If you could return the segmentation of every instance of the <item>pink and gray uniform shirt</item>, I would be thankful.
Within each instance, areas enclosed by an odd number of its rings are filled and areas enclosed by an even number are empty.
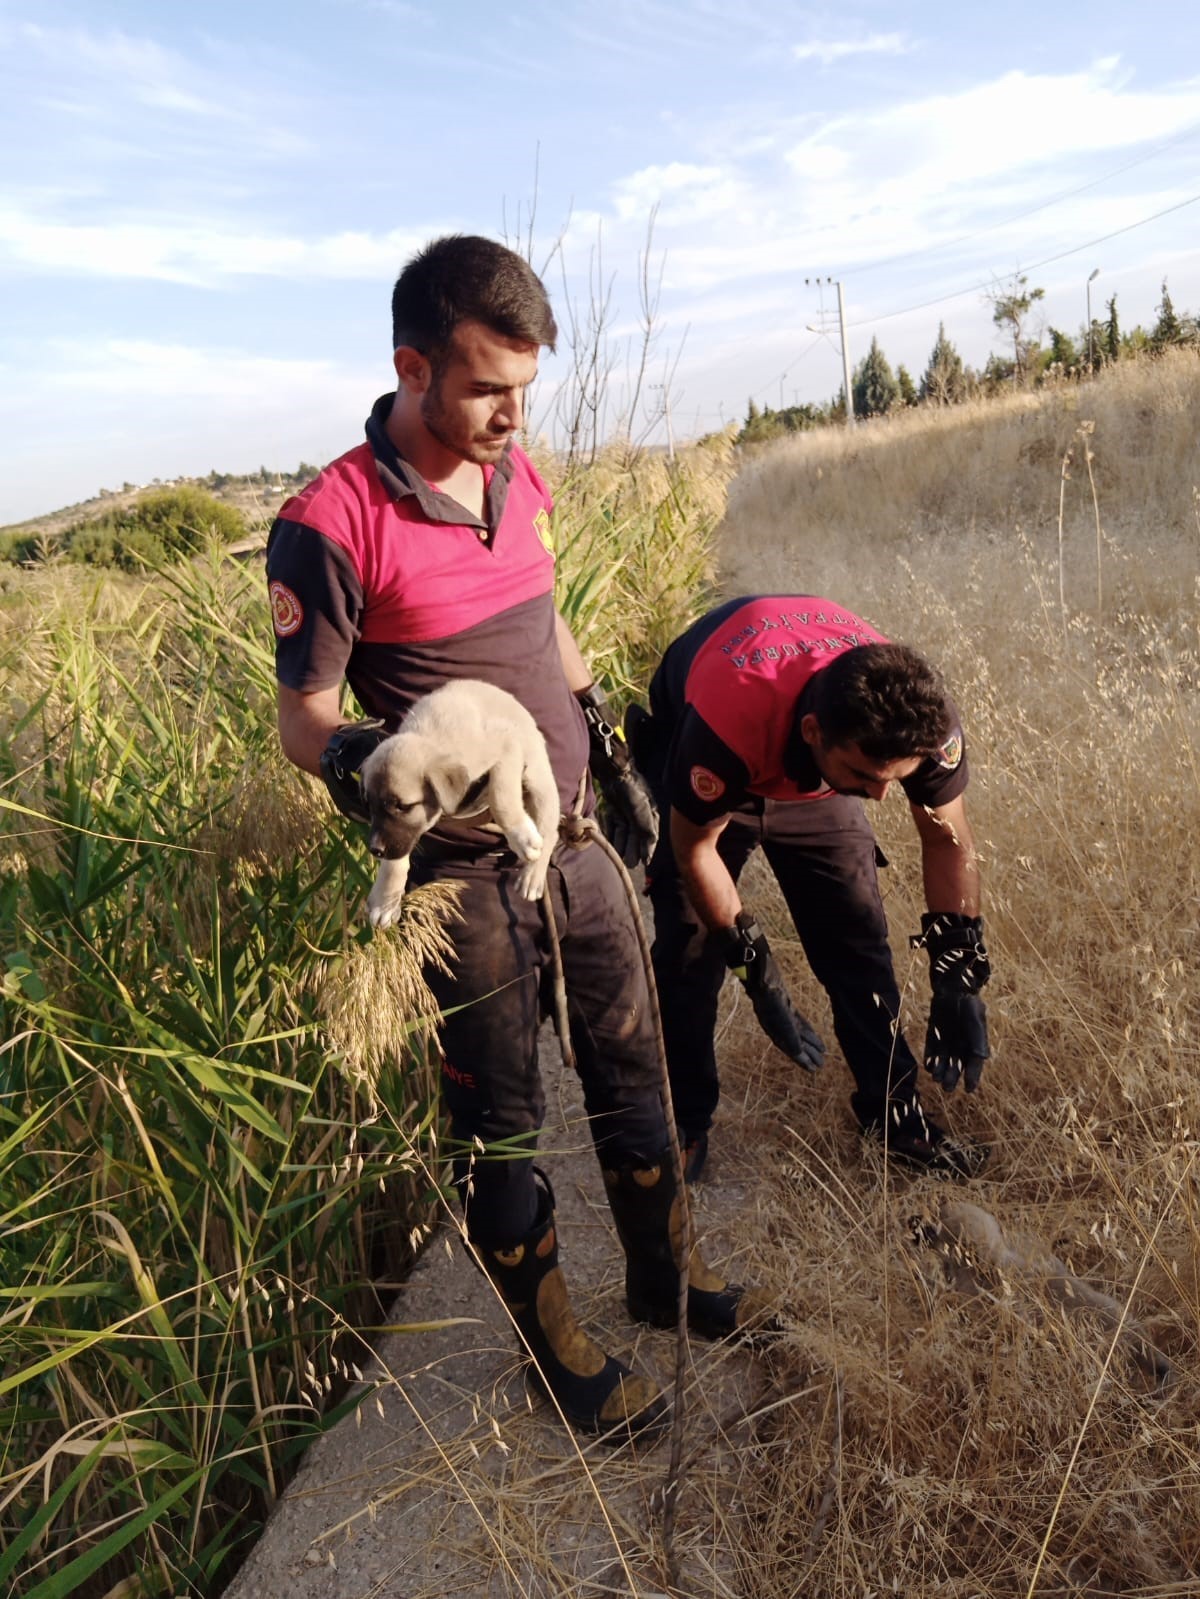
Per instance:
[[[588,753],[586,726],[563,672],[556,636],[550,495],[527,456],[514,444],[486,475],[485,515],[477,520],[400,458],[385,431],[392,395],[377,400],[366,425],[366,442],[336,460],[282,507],[268,538],[267,570],[276,642],[276,673],[281,684],[305,694],[349,682],[364,712],[394,728],[416,700],[451,679],[481,678],[510,692],[529,709],[546,740],[564,809],[574,809]]]
[[[808,687],[822,669],[851,647],[887,640],[864,620],[833,601],[815,596],[771,595],[736,598],[705,615],[670,646],[650,686],[650,707],[656,723],[671,733],[665,783],[670,804],[699,826],[756,801],[818,802],[832,797],[799,730],[800,719],[813,707]],[[962,729],[952,708],[956,724],[936,758],[928,758],[900,785],[913,805],[940,806],[959,796],[967,787],[968,773]]]

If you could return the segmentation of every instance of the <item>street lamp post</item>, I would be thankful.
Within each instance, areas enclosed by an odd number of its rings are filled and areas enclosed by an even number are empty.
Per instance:
[[[1088,328],[1088,356],[1089,376],[1094,370],[1094,330],[1091,309],[1091,284],[1098,275],[1101,269],[1097,268],[1091,272],[1086,282],[1087,324]]]

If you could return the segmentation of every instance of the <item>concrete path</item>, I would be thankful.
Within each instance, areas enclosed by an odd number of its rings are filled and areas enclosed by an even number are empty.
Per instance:
[[[668,1592],[661,1546],[662,1494],[670,1444],[665,1439],[637,1453],[574,1437],[546,1403],[528,1400],[513,1339],[489,1284],[470,1263],[451,1226],[444,1225],[393,1308],[393,1322],[424,1329],[388,1335],[377,1352],[384,1387],[313,1446],[225,1599],[509,1599],[593,1599],[620,1594],[649,1599]],[[744,1419],[765,1397],[770,1375],[749,1352],[692,1344],[686,1402],[686,1476],[677,1516],[678,1583],[668,1591],[685,1599],[723,1599],[750,1591],[738,1581],[735,1484],[747,1438]],[[540,1157],[555,1187],[563,1265],[578,1316],[606,1347],[671,1388],[675,1334],[634,1327],[624,1309],[621,1256],[583,1120],[577,1082],[562,1069],[553,1033],[546,1031],[541,1049],[550,1107]],[[738,1276],[734,1241],[753,1227],[759,1181],[732,1153],[713,1153],[713,1179],[698,1189],[694,1217],[709,1259]],[[727,1120],[723,1151],[739,1147],[734,1128]]]

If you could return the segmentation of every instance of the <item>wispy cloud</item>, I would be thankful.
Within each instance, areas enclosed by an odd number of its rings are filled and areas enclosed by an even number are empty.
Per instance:
[[[895,32],[887,33],[876,32],[857,38],[844,39],[812,40],[792,46],[792,54],[797,61],[816,60],[825,66],[855,55],[899,55],[907,52],[913,47],[904,34]]]
[[[107,339],[84,359],[76,347],[55,341],[45,347],[45,383],[99,390],[116,398],[183,397],[198,401],[233,392],[243,395],[246,411],[283,393],[336,399],[342,382],[346,396],[361,410],[363,389],[361,374],[355,373],[345,380],[340,369],[329,360],[306,358],[273,358],[228,348],[193,346],[134,339]]]
[[[665,225],[679,225],[702,221],[729,211],[738,201],[738,182],[730,170],[721,166],[674,162],[644,168],[618,181],[613,190],[617,220],[643,223],[651,210],[657,206],[659,218]]]
[[[1053,74],[1007,71],[951,94],[924,95],[822,118],[805,117],[803,130],[777,126],[773,150],[752,139],[759,126],[749,114],[742,120],[747,142],[720,163],[642,169],[615,187],[622,216],[657,189],[664,201],[656,240],[668,251],[668,281],[692,293],[780,271],[842,270],[917,250],[943,251],[945,261],[931,257],[928,268],[951,267],[968,253],[974,261],[1029,259],[1129,223],[1185,196],[1184,175],[1160,167],[1144,181],[1042,205],[1057,190],[1070,191],[1073,171],[1096,171],[1095,158],[1118,162],[1122,153],[1181,136],[1200,121],[1200,79],[1139,90],[1119,61],[1111,57],[1086,70]],[[703,229],[672,218],[672,206],[693,198],[703,209]],[[952,249],[961,236],[978,242]]]
[[[19,31],[26,48],[56,69],[57,75],[74,70],[104,84],[110,93],[119,85],[118,94],[150,108],[201,117],[227,118],[229,107],[217,96],[207,97],[194,91],[194,71],[181,56],[150,40],[115,31],[103,35],[78,28],[57,28],[24,22]]]
[[[834,202],[841,217],[923,214],[936,209],[944,214],[960,203],[978,215],[981,184],[1008,184],[1008,203],[1018,202],[1046,185],[1045,173],[1075,157],[1125,149],[1178,132],[1200,118],[1200,80],[1147,94],[1129,86],[1115,57],[1075,73],[1041,74],[1011,71],[956,93],[914,99],[877,110],[831,119],[786,150],[785,161],[823,212]]]
[[[225,151],[240,169],[312,153],[318,144],[292,112],[295,96],[279,93],[266,63],[247,50],[236,52],[211,37],[190,43],[187,52],[128,32],[26,22],[7,26],[0,21],[0,46],[12,81],[21,87],[0,109],[0,133],[14,126],[39,131],[25,149],[25,170],[36,172],[69,161],[73,170],[108,171],[116,162],[140,159],[145,164],[173,161],[178,179],[185,182],[199,147],[208,155]]]
[[[375,234],[357,230],[305,239],[291,234],[236,229],[227,221],[213,222],[200,217],[163,218],[152,222],[74,224],[47,219],[32,210],[0,209],[0,263],[72,276],[158,280],[203,287],[238,278],[285,277],[289,279],[378,280],[393,275],[402,261],[439,229],[413,228]]]

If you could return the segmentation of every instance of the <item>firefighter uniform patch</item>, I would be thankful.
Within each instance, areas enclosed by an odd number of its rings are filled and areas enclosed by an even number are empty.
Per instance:
[[[697,765],[691,768],[690,777],[690,785],[694,793],[704,802],[713,802],[725,792],[725,783],[715,774],[705,767]]]
[[[273,581],[269,586],[269,594],[273,625],[276,635],[281,638],[286,638],[297,632],[303,623],[304,615],[302,606],[295,592],[280,581]]]
[[[934,756],[936,764],[946,770],[955,770],[961,762],[963,753],[963,741],[960,733],[954,732],[944,743]]]

